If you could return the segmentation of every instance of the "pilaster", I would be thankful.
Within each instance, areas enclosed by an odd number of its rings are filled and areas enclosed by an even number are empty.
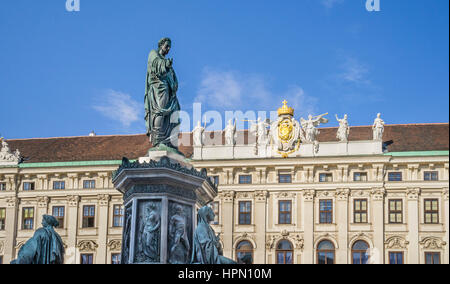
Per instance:
[[[408,255],[408,264],[420,264],[419,245],[419,225],[420,221],[419,216],[419,197],[421,192],[419,188],[407,188],[407,198],[408,218],[407,216],[408,224],[408,240],[409,244]]]
[[[233,249],[233,240],[234,226],[233,222],[234,218],[234,211],[233,207],[235,195],[235,191],[224,191],[219,193],[219,197],[222,202],[222,212],[221,216],[222,218],[221,222],[223,229],[224,234],[221,236],[223,237],[224,249],[223,247],[224,256],[231,258]]]
[[[338,240],[339,248],[337,254],[337,263],[343,264],[348,262],[348,225],[349,221],[348,216],[348,198],[351,190],[344,188],[346,189],[338,189],[336,195],[336,204],[337,202],[336,209],[337,209],[336,216],[336,221],[338,233]]]
[[[68,204],[67,216],[68,220],[68,224],[67,231],[68,235],[67,242],[67,246],[65,262],[67,264],[77,264],[76,250],[77,244],[78,222],[78,208],[80,200],[80,196],[68,196],[67,200]]]
[[[305,190],[302,192],[303,198],[303,206],[300,207],[303,208],[302,217],[303,215],[304,233],[304,250],[302,262],[304,264],[314,264],[314,206],[315,190]]]
[[[107,264],[107,237],[109,224],[108,220],[109,210],[109,203],[111,199],[110,195],[105,194],[98,196],[98,241],[99,246],[97,250],[97,264]]]
[[[371,192],[372,202],[372,212],[376,213],[372,214],[373,220],[374,242],[375,255],[379,255],[379,259],[374,259],[374,264],[384,264],[384,249],[385,251],[384,244],[385,237],[384,226],[384,212],[384,208],[385,188],[373,188]]]

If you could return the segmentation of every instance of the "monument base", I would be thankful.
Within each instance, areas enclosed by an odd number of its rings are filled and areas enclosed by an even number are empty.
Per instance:
[[[196,209],[204,206],[211,202],[217,194],[217,189],[207,174],[206,170],[198,171],[193,168],[185,157],[169,151],[150,151],[149,157],[140,158],[138,162],[131,163],[125,159],[120,167],[113,175],[113,181],[115,188],[123,194],[125,212],[124,217],[123,241],[122,246],[122,264],[165,264],[169,263],[176,264],[188,264],[191,258],[193,242],[193,237],[196,221]]]

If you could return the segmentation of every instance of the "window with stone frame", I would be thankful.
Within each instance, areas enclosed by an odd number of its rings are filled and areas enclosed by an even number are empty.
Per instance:
[[[437,181],[439,180],[439,176],[438,171],[427,171],[425,172],[424,173],[424,181]]]
[[[353,180],[357,182],[363,182],[368,181],[367,173],[365,172],[355,172],[354,174],[354,178]]]
[[[0,183],[0,191],[6,191],[6,183]]]
[[[439,200],[437,199],[425,199],[424,202],[424,211],[425,215],[424,218],[425,224],[439,224]]]
[[[111,254],[111,264],[115,265],[117,264],[121,264],[121,254],[113,253],[115,254]]]
[[[333,175],[330,173],[320,173],[319,176],[319,182],[333,182]]]
[[[56,190],[64,190],[65,188],[65,181],[54,181],[53,184],[53,189]]]
[[[292,175],[290,174],[283,173],[279,173],[279,183],[284,183],[284,184],[288,183],[292,183]]]
[[[123,227],[123,221],[124,209],[122,205],[114,205],[113,210],[113,227]]]
[[[26,191],[31,191],[35,190],[35,183],[33,182],[24,182],[23,185],[23,190]]]
[[[85,228],[94,228],[95,226],[95,206],[93,205],[86,205],[84,206],[83,207],[83,218],[82,227]]]
[[[425,252],[425,263],[428,264],[441,264],[441,253],[439,252]]]
[[[80,264],[86,265],[93,264],[93,259],[94,255],[92,254],[81,254],[80,257]]]
[[[220,216],[219,218],[220,208],[220,203],[216,201],[211,204],[211,207],[213,211],[215,216],[214,215],[214,219],[213,223],[214,225],[218,225],[219,224]]]
[[[332,224],[333,222],[333,200],[320,200],[319,203],[319,222],[322,224]]]
[[[95,189],[95,180],[84,180],[83,183],[83,189]]]
[[[22,229],[25,230],[33,230],[34,228],[34,208],[32,207],[27,207],[22,209]]]
[[[279,201],[279,224],[291,224],[292,222],[292,201],[288,200],[289,201]]]
[[[58,229],[62,229],[64,228],[64,224],[65,208],[64,206],[55,206],[52,208],[52,212],[53,216],[54,217],[58,220],[59,224]]]
[[[367,199],[355,199],[354,202],[354,223],[360,224],[363,223],[368,223],[368,203]]]
[[[252,207],[251,201],[240,201],[239,204],[239,224],[242,225],[251,225],[251,221]]]
[[[402,252],[389,252],[389,264],[404,264],[404,253]]]
[[[0,208],[0,231],[4,231],[5,230],[6,222],[6,209],[4,208]]]
[[[391,172],[389,173],[388,174],[388,181],[394,182],[401,181],[402,181],[402,172]]]
[[[239,184],[251,184],[252,182],[252,176],[250,175],[239,175]]]
[[[389,223],[392,224],[402,224],[403,222],[403,200],[399,199],[391,199],[393,200],[389,200]]]

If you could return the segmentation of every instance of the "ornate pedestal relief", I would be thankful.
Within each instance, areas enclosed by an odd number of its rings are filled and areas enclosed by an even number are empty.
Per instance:
[[[137,215],[135,233],[136,231],[134,263],[160,263],[160,252],[161,230],[161,200],[140,200],[138,203]]]

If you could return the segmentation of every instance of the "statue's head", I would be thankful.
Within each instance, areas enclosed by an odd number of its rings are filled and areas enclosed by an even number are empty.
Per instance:
[[[210,206],[205,206],[201,208],[200,208],[198,212],[198,216],[199,220],[203,220],[204,222],[209,223],[213,221],[215,216],[215,215],[213,211]]]
[[[312,115],[308,115],[308,119],[310,120],[314,117]]]
[[[181,214],[183,213],[183,209],[181,205],[176,205],[175,208],[175,213],[180,215]]]
[[[160,53],[164,56],[168,54],[171,48],[171,39],[166,37],[167,38],[162,38],[158,43],[158,49]]]
[[[59,226],[59,222],[58,221],[55,217],[49,215],[45,215],[43,216],[42,225],[45,227],[51,226],[52,227],[57,227]]]
[[[377,118],[381,118],[381,113],[378,113],[377,116]]]
[[[347,119],[348,117],[347,113],[346,115],[345,113],[344,118]]]

